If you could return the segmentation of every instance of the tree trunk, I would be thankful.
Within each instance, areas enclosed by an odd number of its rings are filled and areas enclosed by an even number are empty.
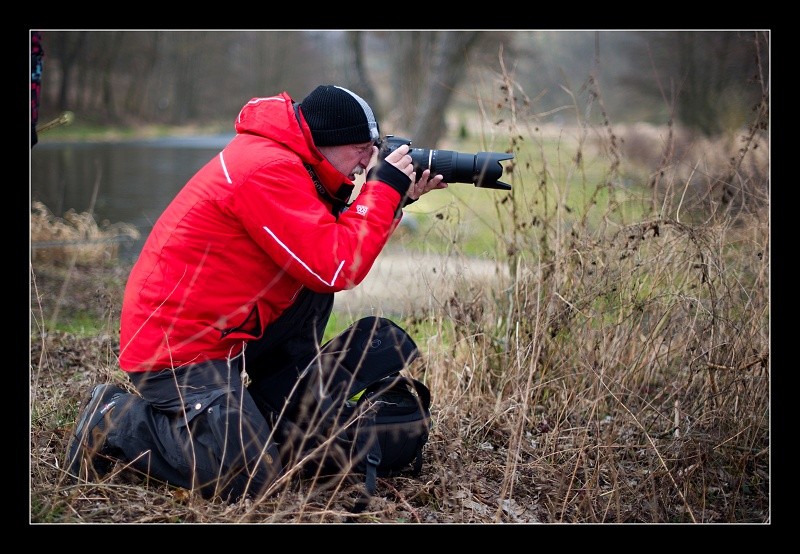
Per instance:
[[[357,84],[353,86],[353,91],[360,96],[372,107],[375,116],[379,124],[382,120],[383,112],[379,104],[377,95],[368,76],[364,61],[363,51],[364,35],[363,31],[348,31],[346,35],[346,41],[349,58],[352,62],[354,74],[349,80]],[[380,132],[384,133],[383,128]]]
[[[479,31],[460,32],[440,32],[436,41],[437,53],[431,72],[425,82],[425,89],[418,99],[419,107],[411,131],[415,146],[433,149],[438,141],[446,131],[445,113],[452,96],[463,76],[470,51],[479,38]]]

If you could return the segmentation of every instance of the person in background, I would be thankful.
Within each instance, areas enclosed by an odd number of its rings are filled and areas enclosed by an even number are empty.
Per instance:
[[[41,81],[43,66],[44,51],[42,47],[42,36],[40,31],[31,31],[31,104],[30,108],[31,126],[31,148],[38,143],[37,126],[38,121],[41,89]]]
[[[353,288],[363,281],[403,216],[403,207],[431,190],[446,188],[443,177],[426,170],[417,178],[406,144],[378,160],[379,127],[371,107],[361,97],[341,86],[319,85],[298,104],[287,92],[248,101],[235,120],[235,138],[188,181],[155,224],[127,281],[121,316],[119,363],[138,393],[112,384],[96,384],[84,404],[67,449],[67,471],[81,479],[104,475],[117,460],[159,481],[231,500],[263,493],[283,470],[269,425],[259,407],[269,394],[266,376],[290,367],[299,373],[318,353],[336,292]],[[369,170],[358,195],[352,199],[355,177]]]

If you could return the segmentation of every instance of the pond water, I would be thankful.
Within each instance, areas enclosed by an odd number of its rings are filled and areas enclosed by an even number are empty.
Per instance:
[[[30,158],[30,200],[42,202],[56,217],[61,217],[69,210],[92,213],[97,222],[126,223],[136,226],[141,236],[140,240],[121,242],[120,256],[128,260],[136,257],[154,222],[189,178],[212,158],[233,138],[233,134],[191,137],[176,137],[120,142],[41,142],[32,148]]]

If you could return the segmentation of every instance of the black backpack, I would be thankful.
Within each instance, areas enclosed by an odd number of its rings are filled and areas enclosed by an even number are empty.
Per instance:
[[[400,372],[420,356],[416,344],[404,330],[388,319],[379,317],[364,317],[321,347],[319,355],[299,374],[290,371],[270,377],[269,388],[274,394],[269,417],[286,471],[299,470],[306,477],[361,476],[364,486],[352,509],[353,513],[363,511],[376,489],[376,477],[406,473],[418,475],[422,467],[424,446],[427,442],[431,426],[430,411],[431,397],[429,389],[421,382]]]

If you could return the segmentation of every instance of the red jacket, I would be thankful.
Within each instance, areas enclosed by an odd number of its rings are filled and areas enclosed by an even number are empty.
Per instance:
[[[127,372],[158,370],[201,361],[236,356],[246,341],[261,337],[266,327],[292,303],[303,286],[318,292],[335,292],[354,287],[364,279],[398,223],[399,192],[381,181],[367,181],[350,207],[336,219],[329,203],[322,199],[303,163],[310,164],[329,195],[352,191],[353,183],[336,169],[315,148],[306,121],[298,122],[290,96],[285,92],[277,96],[252,99],[240,112],[235,125],[236,136],[222,151],[192,177],[157,220],[127,281],[121,315],[120,367]]]

